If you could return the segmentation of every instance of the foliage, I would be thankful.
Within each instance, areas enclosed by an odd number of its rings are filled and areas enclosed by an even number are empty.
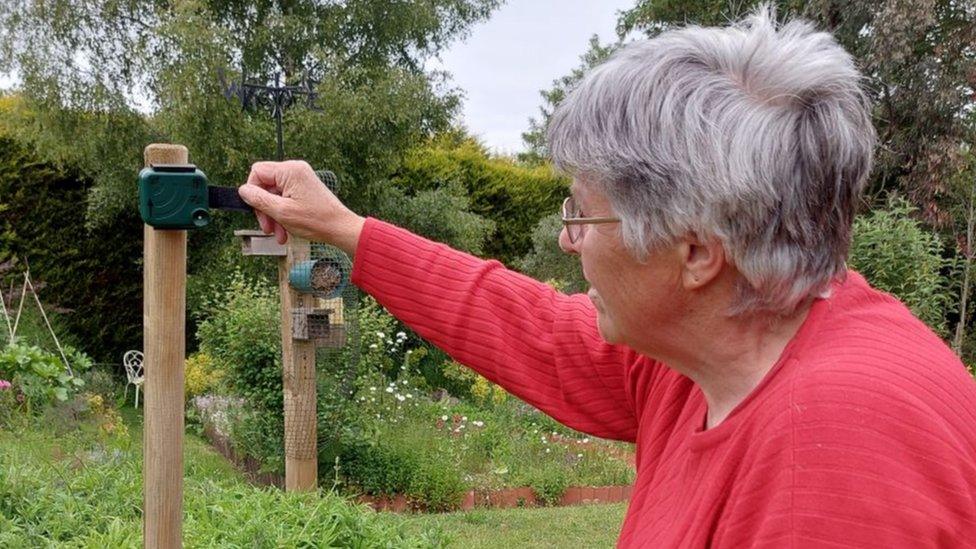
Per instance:
[[[120,383],[121,379],[116,371],[103,366],[95,366],[81,374],[86,392],[91,394],[100,396],[104,402],[110,403],[115,402],[119,395],[120,391]]]
[[[19,393],[23,395],[25,403],[29,409],[38,409],[56,401],[65,401],[85,383],[79,375],[90,362],[81,361],[74,366],[76,375],[69,374],[59,356],[45,351],[35,346],[17,343],[0,350],[0,378],[11,381]]]
[[[140,437],[133,433],[123,440],[107,440],[93,444],[92,436],[99,428],[97,421],[85,421],[78,431],[56,437],[49,427],[40,423],[12,432],[0,431],[0,547],[62,546],[95,547],[140,547],[142,539],[142,461]],[[317,546],[342,547],[430,547],[439,540],[436,528],[422,528],[420,533],[405,534],[401,525],[388,523],[375,514],[329,493],[299,493],[253,487],[195,437],[186,437],[186,471],[183,494],[183,541],[189,547],[240,546],[294,547]]]
[[[411,196],[396,188],[391,188],[385,197],[381,208],[387,221],[406,228],[422,236],[474,254],[484,254],[488,235],[496,228],[494,223],[470,211],[470,200],[459,185],[453,184],[441,188],[422,190]]]
[[[460,185],[471,199],[471,212],[491,221],[494,225],[482,227],[486,231],[496,230],[482,248],[464,248],[509,263],[530,250],[530,233],[541,216],[557,210],[561,201],[567,193],[567,180],[557,175],[547,166],[525,166],[505,157],[492,157],[478,142],[456,133],[444,136],[410,152],[392,180],[395,184],[418,197],[432,189],[453,193]]]
[[[546,469],[531,478],[530,484],[536,496],[546,505],[553,505],[557,503],[570,485],[570,480],[565,471],[558,469]]]
[[[954,305],[954,289],[943,275],[952,268],[953,262],[943,257],[943,245],[937,234],[927,230],[911,215],[916,209],[903,199],[893,198],[886,209],[878,209],[855,219],[850,257],[850,266],[861,273],[875,287],[893,294],[903,301],[914,314],[942,336],[948,335],[946,320]]]
[[[235,448],[239,453],[256,459],[261,465],[261,472],[269,472],[279,474],[285,474],[284,423],[284,417],[282,411],[276,414],[270,411],[243,407],[237,407],[228,411],[229,419],[229,436]],[[278,400],[282,401],[282,395],[279,391]]]
[[[226,372],[226,380],[236,394],[247,399],[249,405],[263,413],[270,413],[279,417],[283,414],[282,401],[280,312],[277,289],[244,279],[240,274],[235,274],[228,282],[225,289],[218,292],[204,304],[204,318],[199,325],[197,335],[200,342],[200,350],[211,358],[216,369]]]
[[[929,0],[918,2],[879,0],[820,0],[809,2],[794,0],[773,1],[781,17],[797,14],[814,21],[819,27],[830,31],[855,58],[870,82],[866,89],[876,104],[874,120],[881,141],[870,186],[872,195],[901,188],[921,208],[920,215],[941,228],[951,221],[945,211],[947,186],[960,161],[957,152],[962,143],[972,141],[972,123],[964,114],[971,110],[976,62],[970,47],[976,38],[976,4],[971,0]],[[701,0],[694,2],[639,0],[634,8],[623,13],[618,25],[619,35],[636,29],[652,36],[669,27],[687,22],[709,25],[719,25],[742,16],[759,4],[759,0],[731,3],[721,0]]]
[[[19,260],[8,276],[0,277],[4,290],[16,285],[18,299],[24,269],[28,261],[35,286],[57,329],[63,326],[78,341],[84,341],[88,352],[101,361],[117,361],[124,350],[141,347],[141,292],[142,276],[138,263],[141,253],[141,223],[134,211],[117,214],[97,233],[91,233],[84,227],[84,215],[90,184],[71,171],[60,170],[40,160],[36,152],[0,131],[0,264],[11,259]],[[24,314],[32,313],[35,304],[27,302]],[[60,339],[68,339],[64,331],[58,330]],[[37,337],[33,343],[41,345],[43,340]],[[43,341],[51,339],[45,333]]]
[[[462,388],[464,392],[451,393],[460,396],[468,397],[479,406],[486,407],[504,403],[507,398],[508,393],[498,385],[492,383],[473,370],[453,360],[444,364],[443,368],[445,377],[454,381]]]
[[[223,378],[225,374],[223,370],[216,368],[213,359],[207,353],[197,353],[186,358],[184,371],[185,389],[185,398],[189,400],[197,396],[203,395],[218,388],[219,383]]]
[[[17,394],[9,381],[4,379],[0,379],[0,431],[4,430],[10,427],[15,419],[19,416],[18,412],[20,407],[17,401]]]
[[[532,251],[521,258],[516,265],[521,271],[539,280],[547,280],[554,281],[559,290],[569,294],[585,291],[587,287],[578,258],[565,252],[559,247],[558,239],[562,226],[560,214],[553,214],[540,220],[531,233],[532,245]]]

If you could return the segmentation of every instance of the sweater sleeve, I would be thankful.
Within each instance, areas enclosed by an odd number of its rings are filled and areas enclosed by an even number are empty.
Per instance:
[[[420,335],[457,360],[571,428],[605,438],[635,441],[637,426],[633,394],[628,387],[629,371],[638,356],[624,347],[606,344],[599,335],[593,306],[584,295],[566,296],[546,285],[508,269],[496,261],[486,261],[433,242],[370,217],[365,224],[354,258],[352,281]]]

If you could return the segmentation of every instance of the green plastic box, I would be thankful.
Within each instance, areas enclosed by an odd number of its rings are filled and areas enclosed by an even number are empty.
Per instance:
[[[157,229],[185,230],[205,227],[210,221],[208,181],[204,173],[192,165],[154,165],[142,170],[139,175],[139,204],[141,216],[145,223]]]

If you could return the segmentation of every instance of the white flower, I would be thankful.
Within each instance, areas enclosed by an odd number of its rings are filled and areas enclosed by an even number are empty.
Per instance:
[[[545,451],[545,453],[550,453],[550,448],[546,448]]]
[[[582,458],[583,456],[582,452],[581,454],[580,452],[578,455],[577,453],[577,458]]]
[[[371,386],[370,388],[370,392],[371,391],[375,392],[376,391],[376,387],[375,386]]]
[[[460,426],[459,424],[458,430],[465,428],[465,425],[461,424]]]
[[[589,443],[590,441],[590,439],[589,438],[585,438],[581,441],[585,444]]]
[[[381,331],[377,331],[376,333],[378,337],[378,338],[383,339],[385,338],[385,334]]]
[[[471,422],[476,426],[481,428],[484,424],[484,422],[475,420],[477,421],[475,421]]]
[[[446,415],[442,415],[441,418],[442,421],[446,421],[448,420],[448,416]]]
[[[467,416],[462,416],[462,421],[466,421],[468,420]]]
[[[406,338],[407,336],[405,332],[401,331],[400,331],[396,333],[396,337],[399,338]]]
[[[388,387],[384,390],[388,393],[391,393],[391,395],[394,391],[393,387]]]
[[[402,381],[401,379],[401,384],[406,385],[408,384],[408,380],[404,379]]]
[[[407,350],[406,353],[408,355],[412,354],[413,350]]]
[[[409,393],[405,395],[407,396],[405,397],[409,398],[413,398],[413,395]]]
[[[547,444],[547,440],[546,440],[545,436],[543,436],[541,437],[541,441],[543,444]]]
[[[402,402],[406,400],[406,398],[404,395],[398,394],[397,393],[396,397],[398,401]]]

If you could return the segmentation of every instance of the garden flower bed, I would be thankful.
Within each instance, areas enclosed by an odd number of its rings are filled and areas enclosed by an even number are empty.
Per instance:
[[[320,472],[338,467],[333,476],[324,475],[323,485],[338,484],[341,490],[378,510],[403,511],[444,511],[482,507],[500,508],[550,506],[628,501],[633,477],[633,455],[629,445],[601,440],[573,432],[514,399],[486,409],[447,399],[436,403],[403,387],[410,383],[392,383],[383,388],[375,387],[361,403],[371,435],[354,440],[338,457],[337,464],[320,463]],[[233,421],[243,401],[230,397],[207,396],[195,398],[191,405],[203,422],[202,432],[216,449],[239,467],[256,484],[283,486],[283,475],[236,448],[233,439]]]

